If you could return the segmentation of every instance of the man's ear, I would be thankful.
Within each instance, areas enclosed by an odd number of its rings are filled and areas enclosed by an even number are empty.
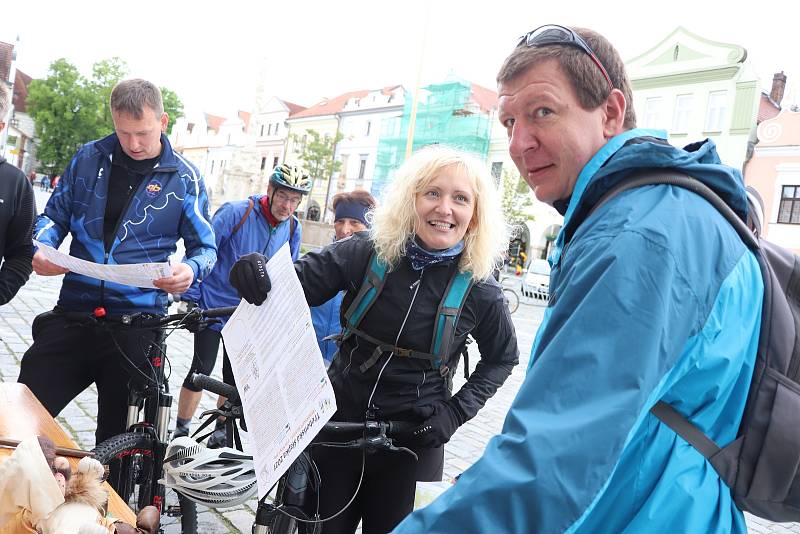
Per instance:
[[[161,130],[162,134],[167,132],[167,127],[169,123],[169,117],[168,115],[165,111],[160,118]]]
[[[605,114],[603,129],[604,138],[609,139],[621,133],[625,130],[624,124],[627,106],[627,103],[622,92],[617,89],[613,89],[603,105]]]

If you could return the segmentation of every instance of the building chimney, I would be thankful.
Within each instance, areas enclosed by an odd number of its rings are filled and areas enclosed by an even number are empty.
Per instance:
[[[781,71],[780,73],[775,73],[773,78],[772,87],[770,95],[771,100],[777,104],[779,108],[783,97],[787,78],[785,74]]]

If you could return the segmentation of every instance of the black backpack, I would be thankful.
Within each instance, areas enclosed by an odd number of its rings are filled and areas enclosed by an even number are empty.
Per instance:
[[[701,182],[684,174],[667,170],[642,172],[615,187],[604,195],[589,213],[623,191],[647,185],[662,184],[678,186],[691,190],[706,199],[726,218],[758,260],[764,283],[764,295],[758,348],[751,385],[736,440],[722,447],[716,444],[670,405],[660,401],[651,409],[652,413],[700,452],[711,464],[730,489],[735,502],[740,509],[769,520],[783,522],[800,520],[800,338],[800,262],[797,255],[786,249],[762,239],[753,233],[719,196]]]

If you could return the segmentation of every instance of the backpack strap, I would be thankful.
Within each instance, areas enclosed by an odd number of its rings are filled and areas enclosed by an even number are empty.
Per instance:
[[[375,301],[383,289],[386,273],[388,266],[379,260],[375,251],[370,258],[365,277],[359,290],[356,296],[346,311],[344,316],[346,327],[345,337],[349,337],[349,330],[358,326],[366,313]]]
[[[234,227],[231,232],[231,236],[235,235],[240,229],[244,224],[252,211],[254,207],[254,202],[252,198],[249,198],[248,201],[249,201],[248,206],[244,214],[241,219]]]
[[[442,365],[444,359],[449,355],[455,335],[456,325],[473,283],[473,276],[471,271],[456,272],[449,281],[444,297],[439,305],[431,348],[431,353],[438,356],[438,360],[434,362],[434,368],[439,368],[442,376],[449,372],[448,365]]]
[[[649,411],[696,449],[709,461],[721,450],[719,446],[676,410],[671,406],[663,401],[659,400]]]

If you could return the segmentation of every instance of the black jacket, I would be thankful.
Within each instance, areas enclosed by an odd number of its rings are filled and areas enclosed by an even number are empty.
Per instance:
[[[493,278],[473,284],[457,324],[450,363],[453,369],[468,333],[477,341],[481,359],[468,381],[453,397],[464,421],[471,419],[504,382],[518,362],[518,350],[514,328],[500,288]],[[419,271],[414,270],[405,257],[395,269],[387,273],[383,290],[358,327],[374,338],[404,348],[429,352],[437,310],[449,280],[457,267],[456,261],[436,264]],[[318,253],[308,253],[294,264],[310,307],[321,305],[342,290],[346,290],[341,309],[342,316],[353,300],[364,278],[374,246],[364,232],[330,245]],[[426,360],[394,356],[381,374],[371,405],[379,417],[385,419],[416,420],[413,408],[451,397],[446,380]],[[362,420],[366,411],[368,399],[389,355],[385,352],[371,368],[362,373],[358,367],[371,356],[375,345],[352,335],[342,345],[329,371],[336,395],[338,420]],[[417,280],[420,288],[412,305]]]
[[[0,269],[0,305],[4,305],[12,299],[29,278],[32,268],[33,249],[31,240],[33,220],[35,215],[35,205],[33,191],[24,173],[0,157],[0,251],[2,262]]]

